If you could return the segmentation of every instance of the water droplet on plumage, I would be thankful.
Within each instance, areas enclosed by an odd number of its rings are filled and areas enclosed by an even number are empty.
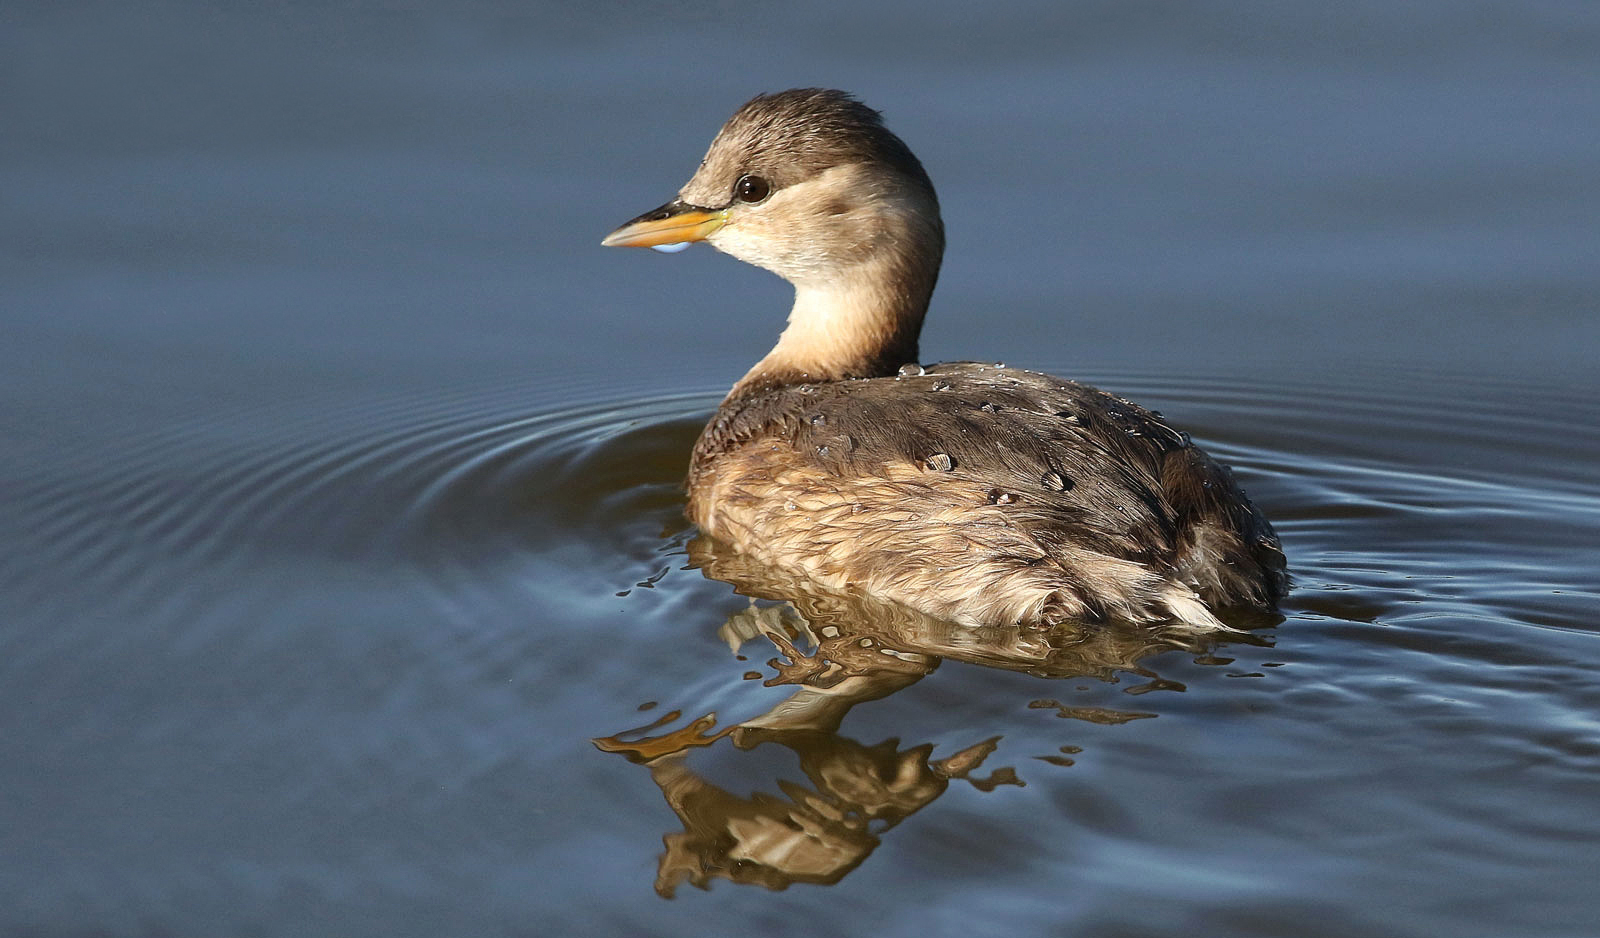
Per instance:
[[[945,391],[951,389],[952,385],[950,382],[944,380],[940,380],[935,382],[932,386],[932,391]]]
[[[652,249],[659,252],[668,254],[681,252],[689,247],[689,242],[681,242],[677,243],[652,245]]]
[[[810,425],[819,427],[826,425],[827,419],[824,414],[819,413],[810,417]]]
[[[925,464],[928,469],[935,471],[950,471],[954,466],[954,461],[948,454],[942,453],[935,453],[926,458]]]
[[[999,505],[1003,505],[1010,504],[1016,501],[1017,496],[1013,493],[1003,491],[997,488],[994,488],[988,491],[988,500],[990,504]]]
[[[1072,486],[1072,482],[1056,471],[1048,471],[1041,478],[1041,483],[1044,488],[1053,491],[1064,491]]]
[[[903,377],[920,376],[925,375],[925,369],[920,364],[914,363],[908,363],[901,366],[898,371],[899,376]]]
[[[816,450],[819,457],[827,458],[830,453],[830,448],[826,445],[819,445]]]
[[[987,413],[997,413],[1000,408],[992,402],[985,402],[981,404],[979,409]]]

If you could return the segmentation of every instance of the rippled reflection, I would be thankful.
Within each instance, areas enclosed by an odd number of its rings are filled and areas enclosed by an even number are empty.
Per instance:
[[[687,546],[692,565],[753,599],[748,607],[729,616],[717,632],[739,658],[760,658],[759,646],[775,651],[764,671],[745,674],[769,687],[793,687],[793,693],[757,716],[721,727],[714,712],[687,720],[676,710],[642,728],[594,740],[598,747],[646,766],[683,828],[665,835],[655,889],[669,898],[683,881],[705,889],[716,878],[780,889],[794,883],[833,884],[861,864],[895,825],[944,795],[952,780],[962,780],[983,791],[1024,782],[1010,765],[976,776],[1002,737],[973,740],[951,756],[933,759],[934,742],[903,746],[897,738],[869,745],[838,733],[843,719],[854,706],[899,692],[932,673],[945,658],[1053,678],[1090,676],[1108,680],[1125,671],[1151,679],[1142,689],[1182,690],[1138,664],[1154,653],[1176,649],[1199,650],[1198,640],[1179,627],[1071,624],[1028,628],[975,628],[962,626],[871,597],[819,589],[789,573],[762,565],[702,535]],[[692,752],[724,742],[745,753],[769,743],[786,748],[797,757],[806,783],[774,776],[759,793],[743,798],[715,784],[689,764]],[[1151,717],[1154,713],[1068,706],[1050,698],[1031,702],[1031,708],[1056,708],[1059,716],[1110,725]],[[1055,754],[1038,757],[1055,765],[1072,765],[1070,757]]]

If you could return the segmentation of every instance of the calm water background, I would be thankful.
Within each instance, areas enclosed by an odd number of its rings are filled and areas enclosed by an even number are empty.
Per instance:
[[[1152,3],[835,5],[482,3],[8,4],[0,12],[0,935],[520,935],[547,934],[1594,935],[1600,927],[1600,595],[1600,432],[1600,9],[1591,3]],[[1158,407],[1233,465],[1282,534],[1298,584],[1281,625],[1206,653],[1165,651],[1120,674],[1048,679],[953,661],[901,692],[851,709],[827,753],[930,746],[935,762],[998,736],[982,767],[867,843],[876,849],[835,885],[654,890],[664,836],[684,829],[650,770],[591,744],[670,710],[742,721],[783,697],[744,676],[775,651],[730,651],[717,629],[747,602],[686,564],[674,486],[699,420],[778,331],[789,294],[773,277],[701,248],[674,257],[599,249],[605,231],[673,194],[726,114],[756,91],[817,84],[849,88],[886,113],[939,185],[951,246],[922,347],[929,360],[980,358],[1081,377]],[[698,748],[694,775],[744,805],[817,786],[791,746]]]

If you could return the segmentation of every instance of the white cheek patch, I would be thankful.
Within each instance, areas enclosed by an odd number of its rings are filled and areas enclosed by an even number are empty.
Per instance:
[[[677,243],[653,245],[652,249],[659,252],[671,254],[681,252],[689,247],[689,242],[679,242]]]

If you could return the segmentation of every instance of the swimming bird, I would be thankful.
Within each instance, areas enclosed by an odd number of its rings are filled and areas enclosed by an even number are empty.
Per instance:
[[[1204,630],[1225,628],[1216,613],[1229,607],[1270,611],[1288,587],[1284,556],[1272,528],[1224,468],[1156,414],[1108,392],[1044,374],[986,363],[918,364],[918,337],[942,261],[944,234],[937,196],[924,167],[878,113],[843,91],[810,88],[756,96],[729,118],[677,198],[628,222],[604,239],[605,246],[676,246],[698,241],[776,273],[795,286],[793,309],[775,347],[735,384],[695,444],[686,483],[688,516],[705,535],[828,589],[865,593],[965,625],[1044,627],[1071,620],[1169,621]]]

